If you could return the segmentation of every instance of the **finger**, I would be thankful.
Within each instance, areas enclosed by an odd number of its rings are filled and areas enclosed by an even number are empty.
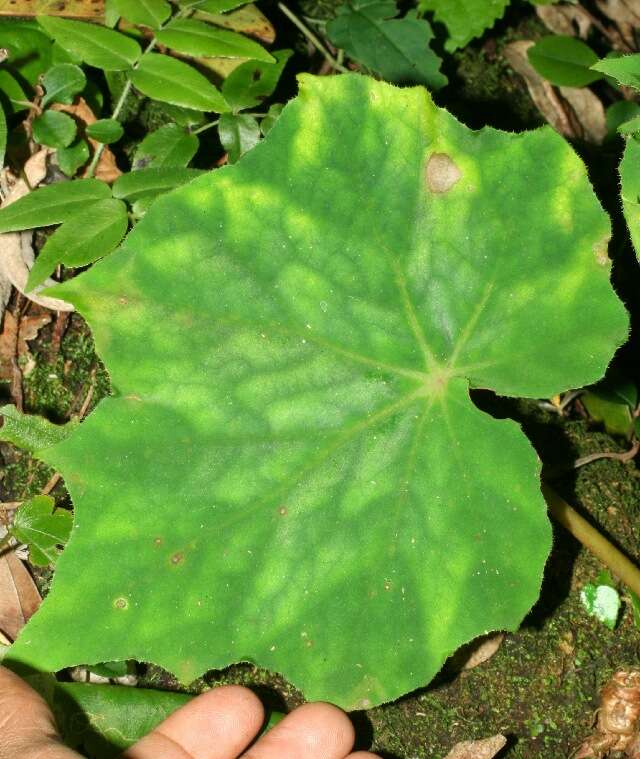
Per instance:
[[[79,759],[78,754],[63,746],[57,731],[52,713],[43,699],[22,679],[6,668],[0,666],[0,759],[71,759]]]
[[[249,689],[238,686],[221,686],[201,695],[175,712],[141,740],[123,754],[126,759],[210,759],[235,759],[257,734],[264,720],[263,708],[258,698]]]
[[[379,755],[366,751],[360,751],[349,754],[345,759],[381,759]]]
[[[336,707],[325,703],[304,704],[292,712],[261,738],[257,742],[249,751],[242,755],[242,759],[344,759],[349,753],[354,743],[354,729],[346,714]]]

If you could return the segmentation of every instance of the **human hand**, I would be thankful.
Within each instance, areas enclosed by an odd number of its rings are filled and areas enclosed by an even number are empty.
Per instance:
[[[123,754],[123,759],[262,759],[380,759],[370,752],[350,753],[354,740],[354,730],[347,716],[339,708],[323,703],[309,703],[296,709],[245,751],[262,726],[265,715],[260,701],[249,689],[238,686],[221,686],[201,695],[174,713]],[[78,759],[80,755],[62,744],[52,714],[44,700],[19,677],[5,668],[0,667],[0,759]]]

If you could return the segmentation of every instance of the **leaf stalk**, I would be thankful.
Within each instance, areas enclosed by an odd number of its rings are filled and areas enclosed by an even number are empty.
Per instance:
[[[574,509],[552,488],[548,484],[542,483],[542,491],[551,513],[556,520],[563,526],[583,545],[599,559],[630,589],[637,595],[640,595],[640,570],[619,550]]]

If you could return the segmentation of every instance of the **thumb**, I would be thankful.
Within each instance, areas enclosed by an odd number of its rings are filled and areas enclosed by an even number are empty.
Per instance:
[[[78,754],[62,745],[52,713],[44,700],[28,685],[22,679],[6,668],[0,666],[0,759],[71,759],[80,759]]]

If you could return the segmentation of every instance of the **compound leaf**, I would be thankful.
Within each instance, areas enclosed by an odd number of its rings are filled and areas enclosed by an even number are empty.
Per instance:
[[[30,272],[26,291],[31,291],[45,280],[61,262],[68,267],[84,266],[110,253],[119,243],[126,233],[128,225],[127,208],[121,200],[110,198],[87,205],[70,216],[48,239],[38,255]]]
[[[179,52],[196,57],[200,56],[238,58],[248,58],[273,63],[274,59],[263,47],[256,42],[238,33],[218,28],[199,20],[193,19],[176,19],[155,35],[161,43]]]
[[[95,24],[49,16],[38,16],[38,22],[48,35],[73,56],[88,64],[107,71],[128,70],[137,60],[141,53],[140,47],[136,41],[118,32]]]
[[[92,201],[100,200],[111,197],[110,187],[105,183],[94,178],[65,182],[61,182],[39,188],[0,210],[0,232],[16,231],[61,223]]]
[[[187,64],[165,55],[150,53],[143,58],[138,66],[130,75],[132,82],[143,94],[160,101],[197,110],[221,113],[229,110],[224,98],[218,90],[199,72]]]
[[[409,11],[403,18],[394,19],[398,11],[394,0],[361,0],[340,6],[336,18],[327,24],[327,34],[335,45],[345,50],[349,56],[389,81],[402,84],[412,83],[425,85],[433,90],[446,86],[447,78],[439,70],[441,61],[428,44],[434,35],[428,22],[417,18],[415,11]]]
[[[548,127],[522,134],[470,130],[433,104],[423,88],[403,89],[356,75],[316,78],[303,75],[300,95],[286,106],[275,129],[235,165],[208,173],[156,201],[118,252],[56,289],[86,316],[118,394],[102,401],[73,435],[41,456],[63,474],[75,506],[76,523],[50,593],[11,649],[10,660],[51,671],[73,664],[130,658],[158,663],[188,681],[210,668],[248,660],[283,673],[312,699],[323,698],[353,709],[388,701],[429,681],[456,647],[490,629],[515,629],[537,597],[551,541],[536,455],[516,423],[487,416],[469,398],[469,384],[505,394],[544,397],[597,380],[627,333],[628,316],[611,288],[603,247],[611,231],[580,160],[565,141]]]
[[[132,163],[133,169],[183,167],[187,166],[197,151],[199,146],[198,137],[177,124],[166,124],[147,135],[138,146],[134,155]]]

